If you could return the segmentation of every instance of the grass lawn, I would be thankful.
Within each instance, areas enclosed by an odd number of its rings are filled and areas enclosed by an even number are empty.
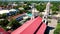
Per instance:
[[[58,23],[55,31],[54,30],[54,34],[60,34],[60,23]]]

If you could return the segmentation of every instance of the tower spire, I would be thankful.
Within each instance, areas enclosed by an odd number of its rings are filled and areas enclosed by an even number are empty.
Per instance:
[[[32,7],[31,12],[32,10],[32,15],[31,19],[35,19],[34,18],[35,6],[34,8],[35,4],[33,3],[32,2]]]
[[[47,23],[48,22],[47,17],[49,16],[50,10],[50,0],[49,1],[46,6],[45,12],[43,18],[42,22],[43,21],[45,23]]]

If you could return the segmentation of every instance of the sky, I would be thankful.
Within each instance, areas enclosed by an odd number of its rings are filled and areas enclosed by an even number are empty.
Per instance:
[[[48,0],[0,0],[1,1],[50,1]],[[60,0],[49,0],[52,1],[60,1]]]

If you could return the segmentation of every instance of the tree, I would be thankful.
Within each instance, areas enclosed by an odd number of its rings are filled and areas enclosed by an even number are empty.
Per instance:
[[[2,13],[2,18],[7,18],[8,17],[6,13],[4,13],[3,15]]]
[[[28,6],[29,5],[22,7],[26,10],[32,9]]]
[[[57,6],[53,6],[51,7],[52,11],[59,11],[59,8]]]
[[[9,22],[7,19],[3,19],[5,20],[0,20],[0,26],[1,26],[6,30],[8,29],[6,27]]]
[[[57,14],[57,11],[59,11],[59,9],[57,5],[53,4],[53,6],[51,6],[52,12],[52,14]]]
[[[45,8],[45,5],[39,4],[41,5],[37,5],[36,8],[38,11],[43,12]]]
[[[2,18],[2,15],[0,13],[0,18]]]
[[[22,25],[15,19],[11,19],[13,20],[9,22],[11,23],[8,23],[8,26],[12,27],[10,28],[14,30],[15,29],[19,27],[20,26]]]
[[[6,25],[10,22],[6,19],[4,19],[3,22],[3,26],[8,26]]]

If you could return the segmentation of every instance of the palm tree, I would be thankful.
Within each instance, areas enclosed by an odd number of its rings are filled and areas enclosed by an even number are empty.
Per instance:
[[[43,12],[45,8],[46,5],[44,4],[45,5],[39,4],[41,5],[37,5],[36,8],[38,11]]]

